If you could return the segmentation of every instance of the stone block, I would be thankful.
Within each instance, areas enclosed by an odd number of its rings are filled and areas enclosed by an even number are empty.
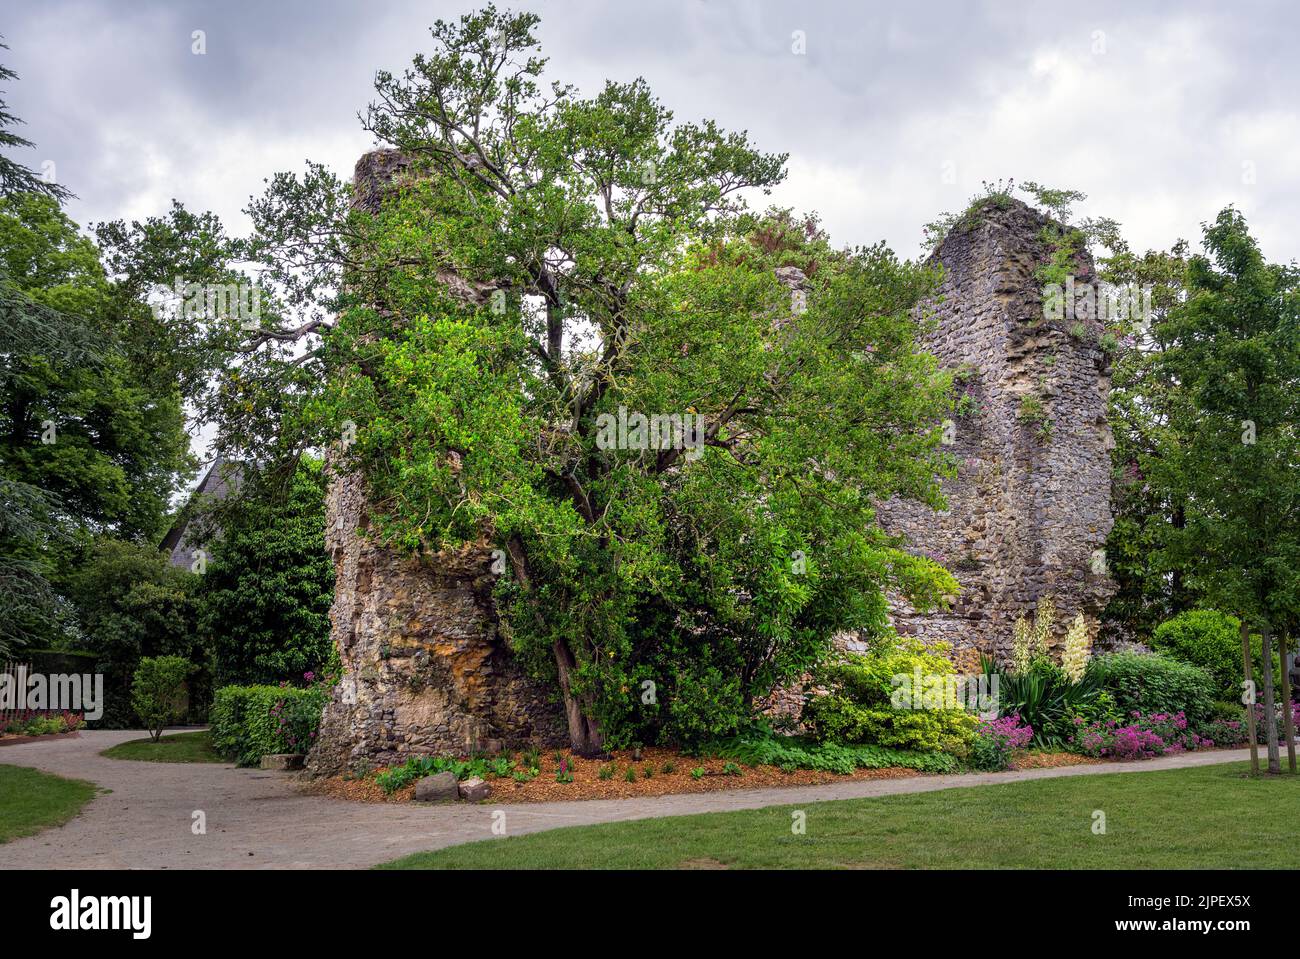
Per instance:
[[[481,801],[487,798],[491,789],[485,780],[475,777],[464,781],[459,784],[459,797],[463,800],[473,802]]]
[[[442,802],[453,801],[458,798],[458,785],[455,775],[450,772],[441,772],[421,779],[416,783],[415,800],[422,802]]]

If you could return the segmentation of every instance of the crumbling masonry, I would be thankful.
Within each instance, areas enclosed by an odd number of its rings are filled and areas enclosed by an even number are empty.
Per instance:
[[[1103,546],[1113,522],[1110,506],[1110,449],[1114,442],[1105,416],[1111,379],[1098,319],[1046,319],[1038,270],[1054,253],[1046,233],[1050,220],[1020,201],[989,202],[954,228],[935,252],[946,273],[940,294],[931,305],[937,322],[925,345],[956,376],[959,404],[945,436],[958,465],[958,478],[942,482],[949,509],[939,513],[912,502],[891,501],[880,508],[881,524],[950,569],[963,587],[950,612],[919,614],[896,598],[891,606],[898,633],[952,643],[957,660],[970,663],[974,651],[1007,653],[1014,620],[1046,595],[1056,603],[1058,640],[1075,614],[1083,612],[1095,639],[1098,615],[1115,588],[1106,571]],[[1074,261],[1077,286],[1097,281],[1091,257],[1082,252]]]

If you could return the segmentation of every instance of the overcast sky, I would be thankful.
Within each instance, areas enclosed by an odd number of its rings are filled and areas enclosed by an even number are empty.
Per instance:
[[[747,129],[760,149],[790,153],[788,180],[772,199],[797,209],[819,211],[836,245],[886,241],[904,257],[918,255],[922,225],[944,211],[961,209],[984,181],[1011,177],[1089,193],[1078,214],[1115,216],[1136,248],[1166,248],[1179,237],[1198,242],[1201,224],[1230,202],[1242,210],[1271,260],[1298,259],[1300,131],[1294,96],[1300,85],[1300,13],[1290,2],[1181,3],[923,2],[687,0],[544,0],[512,6],[537,10],[548,75],[594,93],[605,79],[644,78],[681,120],[714,119],[727,129]],[[234,0],[230,2],[42,0],[5,11],[6,62],[21,75],[4,93],[36,147],[21,156],[35,170],[50,161],[58,179],[78,195],[67,207],[79,223],[162,214],[175,196],[193,210],[214,209],[236,234],[248,227],[241,209],[275,170],[299,170],[309,157],[348,177],[359,154],[373,147],[355,116],[369,103],[376,69],[401,71],[415,52],[433,49],[427,28],[436,18],[455,19],[477,4],[431,0]],[[202,31],[203,55],[194,53],[196,31]]]
[[[961,208],[983,180],[1011,177],[1078,189],[1090,194],[1080,213],[1116,216],[1135,245],[1165,247],[1178,237],[1199,238],[1199,224],[1230,202],[1243,210],[1271,259],[1300,257],[1295,225],[1300,219],[1300,131],[1294,97],[1300,86],[1300,14],[1292,4],[863,2],[672,0],[514,3],[539,12],[549,75],[593,92],[604,79],[643,76],[680,119],[714,118],[725,127],[748,129],[761,149],[790,153],[789,178],[775,198],[784,204],[819,211],[837,244],[887,241],[904,256],[918,253],[921,225],[943,210]],[[416,51],[431,49],[427,26],[471,10],[475,3],[354,0],[201,2],[45,0],[6,11],[7,62],[21,74],[5,95],[38,147],[22,157],[34,168],[53,160],[58,179],[79,195],[67,208],[80,223],[162,213],[173,196],[195,209],[215,209],[236,233],[247,226],[241,210],[269,174],[318,159],[346,176],[358,155],[372,146],[355,117],[370,99],[375,69],[401,70]],[[196,29],[205,33],[206,55],[191,53]],[[795,30],[804,32],[806,54],[792,53]]]

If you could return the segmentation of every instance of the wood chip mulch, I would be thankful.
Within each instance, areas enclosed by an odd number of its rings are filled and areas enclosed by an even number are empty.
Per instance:
[[[667,748],[643,748],[641,760],[633,762],[631,750],[614,752],[609,760],[589,760],[562,753],[573,774],[573,783],[557,783],[554,750],[542,753],[540,775],[523,784],[508,778],[489,778],[492,803],[525,803],[597,799],[615,799],[781,786],[819,785],[852,780],[909,778],[923,774],[915,770],[899,768],[859,769],[848,775],[808,770],[785,772],[774,766],[751,767],[735,762],[742,774],[738,776],[723,771],[731,760],[686,756]],[[414,799],[414,783],[387,796],[371,776],[363,778],[345,776],[311,779],[302,774],[298,779],[299,788],[308,793],[363,803],[405,803]],[[1010,767],[1015,770],[1095,764],[1109,761],[1073,753],[1032,750],[1015,753]],[[601,780],[598,771],[612,763],[613,777]],[[705,774],[697,779],[690,774],[694,768],[704,768]],[[629,783],[626,778],[629,766],[635,770],[636,779]]]
[[[774,766],[746,766],[737,762],[741,776],[722,772],[730,760],[684,756],[674,750],[656,747],[643,749],[640,762],[632,762],[632,751],[615,751],[610,760],[591,760],[571,756],[567,751],[562,754],[571,767],[573,783],[557,783],[554,750],[542,753],[540,775],[525,784],[509,778],[489,778],[492,803],[523,803],[597,799],[614,799],[780,786],[817,785],[853,780],[909,778],[921,774],[914,770],[901,768],[859,769],[848,775],[808,770],[785,772]],[[307,792],[359,802],[410,802],[414,797],[414,784],[386,796],[371,776],[365,779],[338,777],[299,780],[300,787]],[[615,772],[610,779],[599,779],[599,769],[611,763]],[[694,768],[703,768],[706,774],[696,779],[690,774]],[[628,767],[635,769],[635,781],[626,781]],[[672,772],[664,772],[666,763],[673,767]],[[644,775],[647,768],[653,772],[649,778]]]
[[[1017,753],[1012,757],[1011,768],[1017,770],[1037,768],[1050,768],[1101,763],[1105,760],[1067,752],[1027,751]]]

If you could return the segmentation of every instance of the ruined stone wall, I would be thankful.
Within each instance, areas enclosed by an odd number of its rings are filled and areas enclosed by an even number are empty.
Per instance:
[[[925,343],[943,365],[962,374],[956,389],[969,395],[966,414],[952,418],[947,449],[958,461],[958,478],[942,483],[950,508],[939,513],[914,503],[891,501],[880,508],[881,525],[952,570],[963,588],[951,611],[919,614],[895,596],[890,606],[899,633],[952,643],[959,662],[973,660],[972,651],[1007,652],[1014,620],[1022,613],[1030,613],[1041,595],[1056,601],[1058,640],[1075,614],[1083,610],[1095,635],[1097,617],[1114,588],[1097,559],[1111,526],[1109,450],[1113,442],[1106,418],[1109,372],[1098,320],[1045,320],[1042,285],[1035,272],[1054,252],[1041,234],[1050,221],[1026,205],[1014,200],[1003,207],[991,204],[952,231],[935,253],[945,269],[945,281],[932,307],[938,324]],[[1084,252],[1076,260],[1075,284],[1095,282],[1092,260]]]
[[[308,759],[308,770],[317,775],[397,763],[412,755],[459,753],[568,742],[563,714],[550,689],[526,676],[499,633],[491,599],[491,556],[485,545],[431,555],[414,555],[387,549],[368,537],[369,505],[362,476],[334,469],[332,458],[326,506],[326,544],[336,568],[336,589],[331,611],[332,636],[345,672],[324,712],[317,743]],[[383,191],[407,166],[406,160],[394,150],[370,152],[358,162],[354,181],[357,204],[376,210]],[[467,299],[489,294],[455,275],[438,277]]]

